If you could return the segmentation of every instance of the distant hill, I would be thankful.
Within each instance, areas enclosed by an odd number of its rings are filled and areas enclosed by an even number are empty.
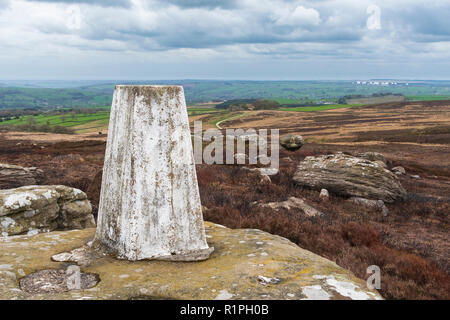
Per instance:
[[[42,88],[28,88],[2,87],[0,90],[0,109],[9,109],[42,108],[60,108],[64,107],[68,108],[77,107],[97,107],[110,105],[112,100],[112,94],[104,94],[92,91],[88,91],[83,89],[64,89]]]
[[[351,81],[244,81],[206,80],[122,81],[0,81],[0,109],[31,108],[73,108],[84,107],[88,108],[110,106],[115,84],[154,84],[183,85],[188,105],[212,101],[224,101],[240,99],[245,102],[257,99],[266,99],[276,101],[283,105],[299,105],[324,102],[333,103],[338,102],[339,97],[356,95],[367,96],[389,92],[393,95],[402,94],[410,100],[419,100],[424,96],[427,100],[440,99],[450,99],[450,81],[418,81],[387,86],[364,85],[358,85]]]

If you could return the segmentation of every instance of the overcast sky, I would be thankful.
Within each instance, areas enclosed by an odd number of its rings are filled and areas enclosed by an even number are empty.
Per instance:
[[[76,0],[0,0],[0,79],[232,79],[279,80],[395,78],[416,79],[450,79],[450,0],[319,0],[311,1],[289,0]]]

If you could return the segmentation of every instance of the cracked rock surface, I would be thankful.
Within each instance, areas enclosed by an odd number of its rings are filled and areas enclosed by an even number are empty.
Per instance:
[[[150,261],[146,260],[132,262],[105,255],[99,257],[80,267],[82,273],[99,275],[100,282],[93,287],[80,290],[41,293],[25,292],[19,286],[19,280],[40,270],[63,269],[68,263],[51,261],[51,256],[82,247],[94,238],[95,228],[80,230],[58,231],[30,236],[19,236],[0,238],[0,246],[2,250],[0,257],[0,299],[192,299],[383,299],[376,291],[367,289],[365,281],[357,278],[349,271],[328,260],[299,247],[287,239],[254,229],[229,229],[219,225],[205,222],[206,237],[210,246],[214,246],[215,250],[208,260],[196,262]],[[34,282],[39,281],[34,274]]]
[[[25,167],[14,165],[0,164],[0,189],[5,189],[14,188],[27,185],[34,185],[40,182],[44,174],[43,171],[35,167]]]
[[[8,236],[24,234],[32,235],[37,233],[48,232],[54,230],[82,229],[96,226],[92,211],[92,207],[85,193],[78,189],[60,185],[54,185],[52,186],[28,186],[12,189],[0,190],[0,236]]]
[[[396,175],[389,171],[381,160],[373,161],[340,153],[326,155],[315,157],[309,156],[299,163],[293,178],[294,182],[299,185],[318,190],[326,189],[330,192],[340,196],[353,197],[358,197],[389,202],[405,199],[406,193]]]

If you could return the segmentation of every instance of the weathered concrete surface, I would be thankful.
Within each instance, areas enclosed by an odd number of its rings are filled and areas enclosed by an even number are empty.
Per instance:
[[[150,259],[206,259],[211,251],[207,244],[205,236],[187,112],[183,88],[178,86],[116,86],[113,99],[104,166],[98,216],[96,242],[108,248],[119,257],[131,260]]]
[[[379,161],[371,161],[366,159],[355,157],[341,153],[320,156],[316,157],[307,157],[299,163],[293,178],[294,182],[300,185],[319,190],[323,188],[337,195],[352,197],[358,197],[377,200],[382,200],[385,202],[392,202],[406,198],[406,192],[395,174],[387,170],[383,162]]]
[[[29,185],[33,185],[38,184],[41,180],[43,176],[43,171],[35,167],[24,167],[13,165],[4,164],[0,164],[0,189],[7,189],[19,187]]]
[[[63,230],[89,228],[95,227],[95,222],[90,203],[85,193],[80,190],[66,186],[58,185],[44,186],[28,186],[12,189],[0,190],[0,236],[6,236],[17,235],[27,233],[31,234],[50,231],[58,229]]]
[[[103,256],[89,265],[81,267],[81,272],[97,274],[100,278],[98,285],[90,289],[50,294],[34,294],[20,291],[17,279],[43,269],[61,269],[67,264],[51,261],[50,256],[82,246],[93,238],[95,230],[89,229],[47,233],[33,236],[19,236],[0,239],[0,246],[2,250],[0,257],[0,299],[152,299],[161,298],[186,299],[381,299],[376,291],[368,290],[365,281],[356,278],[351,273],[328,260],[303,249],[284,238],[254,229],[238,229],[234,230],[206,222],[206,232],[209,244],[216,247],[209,260],[186,263],[150,260],[136,261],[118,260],[110,256]]]

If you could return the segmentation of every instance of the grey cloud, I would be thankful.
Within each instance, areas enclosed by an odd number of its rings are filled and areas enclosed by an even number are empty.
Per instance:
[[[1,10],[9,6],[10,2],[9,0],[0,0],[0,10]]]
[[[240,1],[196,0],[187,1],[175,0],[161,1],[163,0],[143,1],[141,6],[129,7],[130,1],[117,0],[109,1],[93,1],[33,0],[42,2],[91,3],[98,7],[82,7],[82,26],[80,30],[72,31],[63,26],[44,22],[36,26],[41,33],[60,34],[72,33],[80,38],[80,42],[65,44],[81,50],[155,52],[182,49],[210,49],[220,53],[224,47],[233,47],[238,51],[251,55],[270,56],[317,56],[343,58],[359,57],[378,59],[382,57],[392,57],[398,51],[400,56],[408,52],[415,54],[421,46],[412,44],[426,42],[448,41],[450,25],[446,18],[450,15],[450,5],[431,6],[412,0],[407,7],[390,2],[381,7],[382,13],[382,29],[378,31],[369,31],[366,26],[368,0],[353,1],[349,0],[336,1],[330,0],[315,1],[283,0],[244,0]],[[298,6],[302,8],[301,15],[290,16]],[[308,20],[303,14],[312,13],[313,19]]]
[[[218,7],[223,8],[234,8],[239,2],[239,0],[166,0],[168,1],[164,1],[164,3],[168,3],[179,7],[186,8],[197,8],[201,7],[208,8],[214,8]]]
[[[232,0],[194,0],[142,1],[140,8],[112,7],[112,4],[126,6],[130,1],[118,0],[109,1],[63,0],[32,0],[42,2],[88,3],[99,5],[110,4],[109,8],[98,8],[82,9],[82,29],[75,32],[81,37],[88,40],[113,40],[127,43],[130,47],[145,50],[158,50],[182,48],[212,48],[225,45],[242,44],[264,44],[292,42],[358,41],[362,35],[361,28],[347,25],[335,26],[331,29],[325,26],[320,12],[306,1],[286,0],[261,1],[246,0],[242,1]],[[49,22],[35,26],[43,33],[64,34],[72,32],[63,25]],[[292,15],[299,6],[303,13],[300,17]],[[307,18],[311,13],[312,19]],[[348,19],[354,23],[355,19]]]
[[[436,36],[448,36],[450,40],[450,3],[445,8],[444,6],[437,8],[423,8],[419,11],[420,10],[407,10],[403,18],[403,21],[412,25],[414,31],[421,34],[425,35]]]
[[[346,24],[329,28],[324,23],[316,25],[299,19],[298,23],[280,24],[279,19],[287,19],[296,5],[305,5],[307,14],[316,12],[313,7],[299,1],[276,1],[270,2],[272,7],[259,6],[255,0],[255,7],[243,6],[238,9],[231,9],[217,8],[213,11],[208,8],[192,7],[188,8],[155,6],[147,8],[156,15],[141,20],[135,10],[125,11],[109,11],[103,13],[109,18],[107,23],[96,14],[90,13],[83,17],[85,26],[79,35],[94,40],[106,39],[124,41],[134,48],[140,47],[144,50],[157,50],[183,48],[212,48],[225,45],[242,44],[266,44],[290,42],[329,42],[358,41],[362,36],[363,20],[356,26]],[[184,5],[199,6],[207,2],[201,0],[184,2]],[[289,5],[283,7],[279,17],[274,17],[274,11],[280,12],[280,4]],[[230,5],[233,1],[221,1],[221,3]],[[210,0],[209,3],[220,3],[216,0]],[[353,25],[356,19],[348,19]],[[173,4],[181,1],[171,0]],[[118,23],[110,24],[117,19]]]
[[[129,0],[29,0],[27,1],[34,2],[59,3],[72,4],[84,4],[95,5],[105,7],[117,7],[130,8],[131,6],[131,1]]]

